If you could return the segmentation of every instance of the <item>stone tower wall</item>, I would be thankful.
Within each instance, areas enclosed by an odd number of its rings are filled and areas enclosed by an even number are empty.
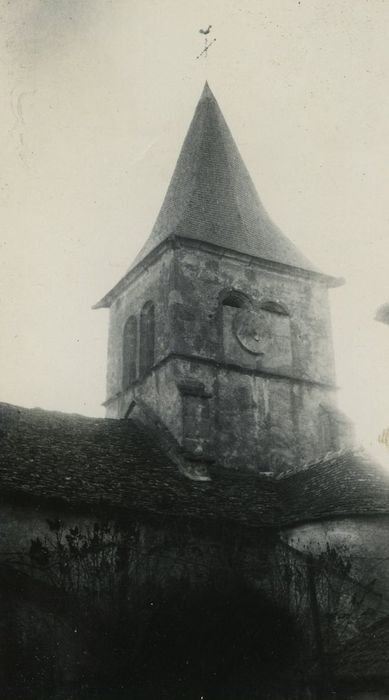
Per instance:
[[[334,361],[327,285],[316,280],[265,268],[253,259],[244,259],[235,254],[226,254],[224,250],[210,252],[184,246],[176,252],[174,260],[174,274],[172,283],[177,293],[177,302],[171,304],[170,317],[172,323],[174,350],[179,353],[194,354],[239,365],[248,369],[256,369],[327,384],[334,384]],[[222,295],[230,290],[235,290],[245,295],[252,304],[253,311],[258,311],[262,302],[274,302],[280,304],[289,312],[290,321],[291,363],[272,361],[271,352],[262,357],[256,356],[240,346],[239,342],[229,342],[228,357],[222,348],[222,336],[218,314]]]
[[[111,399],[123,392],[123,333],[127,319],[132,315],[136,316],[139,330],[139,323],[141,310],[145,303],[152,301],[155,307],[155,363],[161,362],[171,351],[171,336],[167,318],[168,301],[172,283],[172,269],[173,251],[166,251],[152,265],[142,270],[127,288],[115,301],[110,308],[110,312],[107,359],[107,400]],[[139,356],[137,362],[137,374],[139,377]],[[121,415],[114,412],[114,417],[121,417]]]
[[[323,436],[321,423],[324,412],[335,408],[334,368],[327,288],[320,281],[263,267],[254,260],[242,259],[223,250],[195,249],[186,243],[167,250],[139,275],[112,306],[108,355],[108,393],[107,416],[123,418],[134,403],[139,402],[168,429],[187,455],[215,460],[231,467],[245,467],[269,471],[311,460],[340,445],[337,429]],[[143,377],[139,370],[136,379],[129,387],[123,386],[123,332],[128,316],[135,315],[139,322],[142,307],[147,301],[155,305],[155,354],[153,367]],[[264,336],[269,335],[259,354],[251,350],[253,340],[250,323],[258,316]],[[244,301],[244,307],[224,306],[223,301],[231,292]],[[279,329],[290,336],[279,345],[271,336]],[[263,311],[262,307],[273,303],[282,309],[282,314]]]

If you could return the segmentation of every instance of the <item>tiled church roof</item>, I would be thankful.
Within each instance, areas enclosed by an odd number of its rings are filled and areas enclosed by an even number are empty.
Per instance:
[[[42,503],[97,510],[106,508],[112,513],[158,517],[191,518],[210,523],[228,522],[250,527],[282,527],[300,522],[348,515],[389,514],[389,473],[362,454],[349,451],[328,457],[305,469],[275,478],[243,470],[237,471],[215,466],[209,467],[210,481],[193,481],[179,471],[178,467],[155,444],[146,429],[129,420],[98,419],[0,404],[0,496],[13,499],[36,499]]]
[[[180,473],[177,466],[155,445],[147,431],[130,420],[98,419],[0,404],[0,496],[31,497],[75,507],[107,508],[114,512],[124,512],[161,517],[193,517],[208,521],[227,521],[256,526],[273,525],[276,519],[279,508],[275,484],[267,480],[258,480],[254,474],[230,472],[215,468],[212,480],[207,482],[194,481]]]
[[[284,510],[291,521],[314,520],[329,517],[339,517],[351,514],[364,515],[374,513],[389,513],[389,470],[371,458],[366,452],[348,449],[328,456],[313,464],[280,477]]]

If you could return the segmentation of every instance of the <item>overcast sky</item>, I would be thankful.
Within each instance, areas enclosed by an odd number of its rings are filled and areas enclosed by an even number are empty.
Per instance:
[[[299,248],[323,271],[346,277],[345,287],[331,291],[340,406],[354,419],[360,439],[373,444],[382,429],[389,426],[389,327],[373,321],[377,306],[389,300],[389,0],[57,0],[0,0],[1,41],[0,80],[2,94],[0,195],[1,207],[1,401],[103,416],[108,313],[90,308],[121,277],[152,228],[206,76],[210,83],[269,214]],[[203,45],[199,28],[210,24],[216,40],[206,61],[195,60]]]

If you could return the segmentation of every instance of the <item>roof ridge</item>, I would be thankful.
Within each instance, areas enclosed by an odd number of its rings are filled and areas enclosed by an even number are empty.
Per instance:
[[[1,410],[4,409],[15,412],[24,413],[28,413],[34,415],[49,415],[55,417],[67,419],[81,419],[85,421],[107,423],[105,424],[116,422],[123,422],[124,419],[120,419],[108,418],[104,416],[92,416],[74,412],[61,411],[57,409],[50,409],[37,406],[29,407],[0,401],[0,422],[1,420]]]

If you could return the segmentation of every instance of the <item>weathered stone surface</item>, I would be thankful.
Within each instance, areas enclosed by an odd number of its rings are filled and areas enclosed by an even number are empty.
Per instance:
[[[302,524],[285,532],[285,537],[290,544],[303,552],[309,551],[315,554],[320,554],[329,546],[340,552],[347,552],[353,562],[353,574],[356,579],[374,583],[370,604],[370,615],[366,618],[371,621],[374,617],[374,608],[378,609],[380,617],[389,614],[389,562],[388,558],[389,516],[382,516],[378,518],[374,516],[368,519],[352,518],[348,517],[338,520],[326,520]]]
[[[110,337],[108,356],[108,393],[107,416],[124,417],[132,403],[138,398],[153,410],[182,445],[184,441],[184,399],[178,384],[187,381],[198,381],[207,391],[209,426],[203,425],[208,437],[199,436],[200,442],[208,442],[207,453],[225,465],[270,471],[277,469],[277,465],[305,462],[342,445],[340,433],[325,442],[320,427],[323,405],[330,412],[335,410],[334,368],[327,288],[321,281],[263,268],[257,260],[246,266],[232,256],[223,256],[219,251],[197,250],[182,244],[164,252],[150,267],[137,277],[111,307]],[[123,332],[128,317],[134,315],[139,319],[143,304],[150,301],[155,305],[155,349],[154,368],[125,390],[122,383]],[[258,353],[252,351],[250,343],[255,347],[256,339],[250,337],[252,323],[242,329],[248,313],[259,320],[258,331],[263,349]],[[245,308],[224,305],[223,301],[231,290],[245,299]],[[273,304],[277,311],[273,313],[267,310]]]

